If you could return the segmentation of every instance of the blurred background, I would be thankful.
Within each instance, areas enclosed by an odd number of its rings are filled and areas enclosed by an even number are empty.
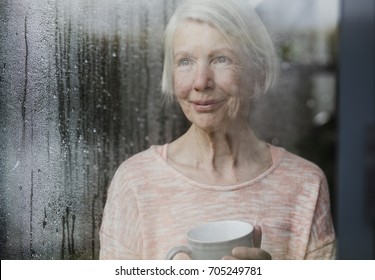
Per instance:
[[[163,106],[160,86],[163,58],[161,42],[166,22],[178,0],[103,0],[0,0],[0,259],[97,259],[99,252],[99,229],[108,186],[117,166],[128,157],[153,145],[171,141],[183,133],[189,125],[176,105]],[[374,242],[375,196],[373,187],[374,153],[373,75],[374,42],[368,32],[374,29],[374,3],[370,0],[262,0],[257,9],[274,41],[280,60],[280,78],[271,91],[254,105],[251,121],[259,137],[275,145],[279,145],[318,164],[328,176],[331,194],[332,212],[339,238],[339,258],[374,258],[375,248]],[[352,43],[357,46],[362,37],[369,53],[357,50],[363,60],[347,60],[342,58],[343,53],[351,57]],[[340,89],[351,90],[349,83],[355,64],[358,79],[365,79],[365,85],[344,95]],[[353,221],[366,216],[354,230],[365,243],[361,246],[340,247],[353,239]],[[362,156],[355,163],[346,150],[353,136]],[[357,128],[356,120],[367,127],[366,132],[353,135],[346,122]],[[363,23],[358,30],[343,29],[347,23],[350,27]],[[339,47],[341,38],[347,38],[346,48]],[[361,101],[355,112],[351,110],[356,101]],[[351,173],[354,169],[358,170],[360,178]],[[354,185],[346,176],[354,175]],[[363,19],[363,13],[368,13],[369,21]],[[370,78],[363,77],[361,70],[368,73]],[[353,212],[353,205],[360,210]],[[361,69],[367,65],[369,71]]]

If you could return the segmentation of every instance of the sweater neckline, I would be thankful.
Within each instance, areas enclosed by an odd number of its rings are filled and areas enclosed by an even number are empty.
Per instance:
[[[163,145],[154,145],[150,147],[150,149],[153,155],[159,163],[178,178],[195,187],[203,189],[221,191],[230,191],[247,187],[253,186],[257,183],[261,181],[270,174],[278,167],[281,162],[283,158],[285,153],[285,149],[281,147],[274,146],[269,144],[272,160],[272,165],[265,171],[256,177],[252,179],[238,184],[230,185],[211,185],[198,182],[188,177],[172,166],[168,163],[167,159],[168,143]]]

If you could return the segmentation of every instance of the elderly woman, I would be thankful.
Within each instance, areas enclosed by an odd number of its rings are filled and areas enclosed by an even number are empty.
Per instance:
[[[173,142],[160,146],[153,146],[125,161],[118,169],[110,185],[100,233],[101,243],[100,259],[164,259],[170,248],[185,242],[184,235],[187,230],[202,223],[219,220],[232,219],[247,221],[255,225],[254,240],[255,247],[237,247],[227,259],[329,259],[335,256],[335,236],[331,218],[327,182],[323,173],[316,165],[284,150],[263,142],[256,137],[248,123],[250,105],[260,95],[266,92],[276,75],[276,59],[272,43],[263,25],[252,8],[244,0],[186,0],[181,3],[170,20],[165,33],[165,58],[162,87],[166,96],[176,99],[191,124],[190,130]]]

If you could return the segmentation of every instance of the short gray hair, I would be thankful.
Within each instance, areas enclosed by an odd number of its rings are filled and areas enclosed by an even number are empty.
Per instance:
[[[164,37],[164,65],[162,81],[162,91],[167,99],[171,99],[174,94],[173,74],[174,62],[173,41],[176,30],[181,22],[188,20],[195,20],[213,25],[216,28],[228,39],[246,67],[249,66],[252,71],[251,74],[255,76],[255,80],[254,91],[251,96],[256,97],[266,92],[276,79],[278,70],[278,60],[274,48],[274,46],[264,25],[252,7],[243,0],[183,0],[177,8],[166,26]]]

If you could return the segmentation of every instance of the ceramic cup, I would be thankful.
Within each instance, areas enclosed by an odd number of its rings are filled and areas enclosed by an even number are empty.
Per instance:
[[[188,246],[183,245],[172,248],[168,253],[166,259],[170,260],[174,258],[175,255],[182,252],[188,255],[191,259],[198,260],[216,260],[220,259],[224,256],[230,256],[233,248],[241,246],[251,247],[253,246],[252,233],[254,229],[253,225],[242,221],[232,220],[228,220],[224,221],[219,221],[207,223],[196,227],[189,230],[185,235],[188,242]]]

